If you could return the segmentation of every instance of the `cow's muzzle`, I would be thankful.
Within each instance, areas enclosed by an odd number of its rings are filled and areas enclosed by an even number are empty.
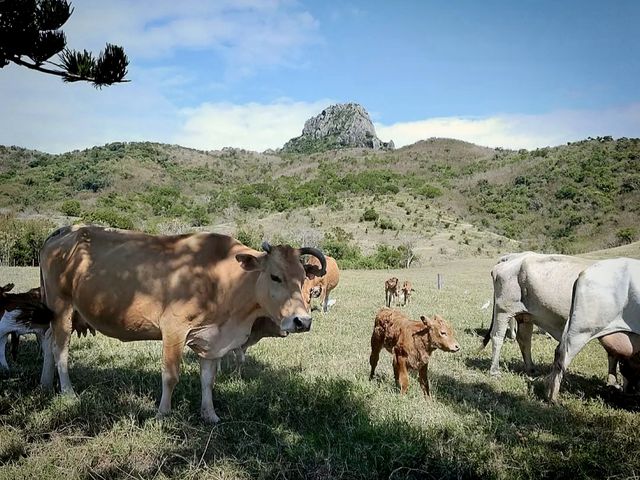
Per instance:
[[[296,333],[305,332],[309,331],[311,327],[312,317],[308,316],[297,316],[293,319],[294,331]]]

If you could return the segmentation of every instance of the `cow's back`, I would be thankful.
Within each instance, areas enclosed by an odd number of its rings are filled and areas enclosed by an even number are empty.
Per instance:
[[[565,255],[550,255],[534,254],[523,257],[518,274],[518,281],[521,291],[521,299],[527,313],[536,317],[536,323],[543,328],[557,340],[561,338],[563,329],[570,312],[572,299],[573,285],[580,273],[594,261]]]
[[[61,307],[56,303],[60,298],[70,305],[91,325],[107,335],[116,336],[123,340],[159,339],[160,335],[160,318],[175,305],[183,306],[193,303],[193,311],[201,311],[209,307],[202,302],[216,297],[215,288],[207,269],[210,265],[228,263],[230,268],[239,269],[238,262],[228,260],[230,250],[240,245],[230,237],[202,234],[159,236],[91,226],[71,227],[47,239],[40,253],[43,294],[43,301],[58,314]]]

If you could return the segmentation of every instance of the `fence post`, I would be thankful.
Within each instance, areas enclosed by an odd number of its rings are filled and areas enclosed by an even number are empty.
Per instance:
[[[438,273],[437,276],[437,289],[440,290],[444,287],[444,278],[442,274]]]

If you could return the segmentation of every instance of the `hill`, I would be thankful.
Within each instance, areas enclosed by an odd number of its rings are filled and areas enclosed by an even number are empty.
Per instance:
[[[219,151],[200,151],[173,145],[149,143],[118,143],[55,155],[13,147],[0,147],[0,209],[19,217],[58,223],[82,220],[155,232],[173,232],[199,228],[236,234],[249,243],[264,237],[278,240],[329,245],[331,253],[349,255],[360,249],[361,257],[393,255],[399,265],[409,250],[418,254],[423,263],[470,255],[493,256],[499,252],[521,248],[578,253],[636,241],[640,214],[640,139],[603,137],[535,151],[491,149],[451,139],[430,139],[392,151],[350,148],[313,153],[260,153],[230,148]],[[394,251],[379,251],[384,244],[392,246]]]

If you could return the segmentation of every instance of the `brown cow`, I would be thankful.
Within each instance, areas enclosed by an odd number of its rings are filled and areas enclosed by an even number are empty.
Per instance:
[[[449,352],[456,352],[461,349],[454,336],[454,332],[447,322],[437,315],[431,318],[420,316],[421,322],[412,321],[399,311],[386,308],[381,308],[377,313],[371,340],[371,349],[370,362],[371,368],[370,379],[372,379],[378,362],[380,352],[383,347],[393,355],[393,365],[396,384],[400,389],[401,393],[406,393],[408,386],[408,375],[407,368],[419,371],[419,381],[425,396],[430,396],[430,391],[428,377],[428,364],[431,354],[437,349]]]
[[[412,286],[412,284],[409,280],[405,280],[403,283],[401,290],[402,297],[403,301],[403,306],[405,306],[409,303],[410,303],[411,294],[415,291]]]
[[[263,244],[264,253],[257,252],[228,236],[206,233],[162,236],[91,226],[75,226],[60,228],[46,240],[40,254],[40,265],[43,302],[54,311],[52,346],[62,393],[74,395],[68,372],[68,353],[72,313],[74,309],[87,324],[104,334],[124,341],[161,340],[163,348],[162,393],[159,408],[160,416],[170,412],[173,389],[178,381],[183,348],[186,344],[199,355],[202,393],[201,416],[210,423],[219,421],[211,401],[218,360],[228,352],[243,345],[250,336],[253,323],[260,317],[270,317],[284,332],[304,332],[310,329],[312,320],[302,294],[302,285],[305,278],[324,274],[326,270],[324,255],[317,249]],[[306,253],[320,258],[321,267],[301,264],[300,257]],[[42,386],[53,387],[53,371],[43,370]]]
[[[634,333],[621,331],[603,336],[598,339],[607,352],[610,358],[612,357],[619,361],[620,367],[620,371],[623,377],[623,391],[627,393],[633,393],[639,387],[640,375],[640,335]]]
[[[397,277],[391,277],[385,281],[385,303],[386,307],[390,307],[393,299],[397,304],[398,293],[399,281]]]
[[[311,299],[319,297],[322,307],[322,312],[326,313],[328,310],[329,297],[330,293],[339,283],[339,269],[337,263],[333,257],[325,256],[327,265],[326,269],[327,273],[323,276],[316,276],[315,278],[305,280],[303,290],[305,299],[311,304]],[[306,264],[319,266],[317,258],[312,256]]]

